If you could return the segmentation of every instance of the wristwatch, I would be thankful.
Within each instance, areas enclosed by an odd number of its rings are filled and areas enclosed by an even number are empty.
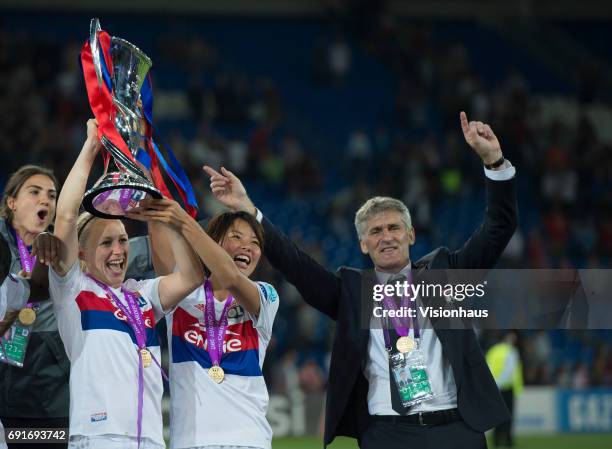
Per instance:
[[[505,161],[505,159],[502,155],[498,160],[490,164],[485,164],[485,168],[490,169],[488,170],[494,169],[500,167]]]

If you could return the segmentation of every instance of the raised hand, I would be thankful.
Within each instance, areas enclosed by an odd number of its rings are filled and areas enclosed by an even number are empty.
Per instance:
[[[148,197],[139,203],[138,207],[131,210],[125,215],[129,218],[141,221],[150,221],[162,223],[173,227],[179,231],[188,221],[193,219],[187,213],[176,201],[164,198],[160,199],[152,199]]]
[[[98,137],[98,123],[96,119],[89,119],[87,122],[87,138],[82,148],[81,152],[85,153],[93,159],[98,153],[102,147],[102,145]]]
[[[480,156],[485,165],[491,164],[499,160],[502,156],[502,152],[500,144],[489,125],[478,121],[470,121],[469,123],[465,112],[460,111],[460,120],[465,140],[476,153]]]
[[[36,237],[32,245],[32,256],[36,256],[39,262],[48,266],[57,264],[61,241],[53,235],[47,232],[42,232]]]
[[[204,166],[203,171],[210,176],[210,186],[213,194],[220,202],[233,211],[244,211],[254,215],[256,210],[254,205],[248,196],[246,190],[240,180],[230,171],[222,167],[220,173],[208,166]]]

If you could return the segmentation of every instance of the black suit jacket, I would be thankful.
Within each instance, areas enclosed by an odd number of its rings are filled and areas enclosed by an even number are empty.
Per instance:
[[[363,297],[372,302],[372,288],[376,280],[374,271],[340,267],[335,274],[327,270],[302,251],[264,217],[263,224],[266,238],[265,253],[273,267],[280,271],[298,290],[306,302],[336,321],[327,392],[324,444],[330,444],[336,436],[343,435],[360,439],[369,421],[367,401],[368,383],[363,373],[368,354],[370,314],[364,313],[361,304]],[[486,363],[473,330],[435,329],[436,333],[442,345],[444,355],[452,367],[457,388],[458,409],[465,422],[476,431],[484,431],[508,419],[509,415]],[[517,224],[517,211],[514,179],[506,181],[493,181],[486,178],[487,204],[483,223],[460,250],[452,251],[445,247],[438,248],[412,265],[416,273],[428,269],[488,269],[493,267],[513,234]]]

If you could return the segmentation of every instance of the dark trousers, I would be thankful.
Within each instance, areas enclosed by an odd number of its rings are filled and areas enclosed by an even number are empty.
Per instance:
[[[500,391],[503,399],[510,412],[510,419],[496,427],[495,428],[493,434],[493,439],[496,447],[513,447],[513,441],[512,429],[513,419],[513,412],[514,398],[513,389],[505,389]]]
[[[428,449],[487,449],[487,443],[484,433],[473,430],[461,420],[446,424],[434,426],[422,426],[417,424],[374,421],[366,429],[360,442],[360,449],[405,449],[409,448]]]
[[[66,437],[68,436],[69,418],[18,418],[0,417],[0,420],[6,430],[11,429],[22,429],[26,428],[35,429],[51,429],[66,430]],[[9,443],[7,438],[8,449],[67,449],[68,444],[66,439],[66,443],[55,444],[47,443],[40,441],[36,443],[17,442],[13,443]]]

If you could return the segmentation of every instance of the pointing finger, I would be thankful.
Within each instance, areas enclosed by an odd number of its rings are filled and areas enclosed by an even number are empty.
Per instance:
[[[203,168],[204,172],[210,176],[210,177],[217,176],[222,176],[222,175],[211,167],[206,165],[204,165]]]
[[[465,112],[461,110],[460,115],[460,120],[461,126],[465,137],[469,132],[469,128],[467,116]]]

